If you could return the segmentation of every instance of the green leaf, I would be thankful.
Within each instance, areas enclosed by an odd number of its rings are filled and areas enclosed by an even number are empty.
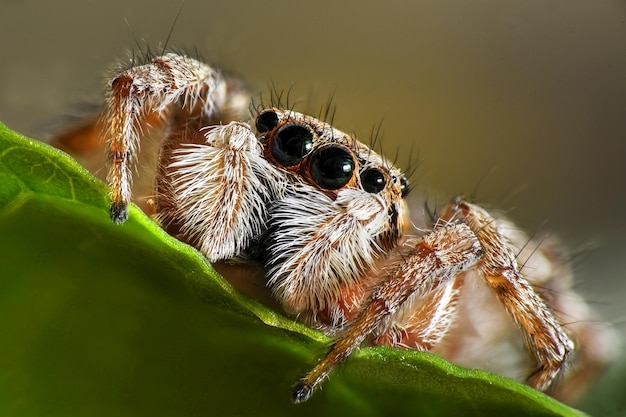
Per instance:
[[[240,294],[221,278],[198,252],[167,235],[139,210],[132,207],[128,223],[115,225],[108,218],[107,188],[66,155],[44,144],[19,136],[0,125],[0,416],[149,416],[296,415],[300,416],[365,415],[514,415],[577,416],[581,413],[523,385],[488,373],[458,368],[431,354],[382,347],[362,349],[335,371],[321,391],[305,404],[293,405],[290,401],[291,387],[324,352],[329,339]]]

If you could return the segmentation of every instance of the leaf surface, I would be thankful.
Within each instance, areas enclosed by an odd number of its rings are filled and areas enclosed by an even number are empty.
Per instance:
[[[131,207],[129,222],[118,226],[109,221],[107,188],[68,156],[44,144],[23,137],[0,125],[0,416],[219,416],[226,415],[285,416],[469,415],[577,416],[581,413],[521,384],[488,373],[458,368],[432,354],[383,347],[362,349],[332,374],[331,379],[306,404],[294,405],[290,402],[291,387],[325,351],[330,339],[236,292],[197,251],[167,235],[139,210]]]

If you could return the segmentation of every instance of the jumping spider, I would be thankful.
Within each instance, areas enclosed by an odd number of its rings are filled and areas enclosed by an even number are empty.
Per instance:
[[[109,82],[105,110],[99,122],[107,143],[112,204],[111,217],[115,223],[125,222],[131,195],[132,172],[143,132],[150,124],[162,133],[153,200],[157,222],[173,236],[196,247],[212,262],[237,258],[253,259],[264,266],[268,286],[285,312],[337,339],[326,355],[294,388],[293,401],[304,402],[337,365],[363,343],[388,345],[435,352],[466,366],[484,366],[500,355],[529,359],[513,347],[505,355],[497,347],[511,338],[511,317],[523,335],[533,364],[527,383],[540,390],[548,390],[577,348],[564,382],[571,397],[607,359],[605,344],[607,332],[591,324],[592,315],[586,303],[571,289],[571,272],[557,245],[547,243],[539,247],[510,223],[469,202],[457,198],[435,214],[427,232],[414,227],[407,206],[408,181],[399,169],[364,144],[319,119],[277,106],[257,107],[253,128],[246,123],[251,100],[242,83],[195,59],[171,52],[119,71]],[[525,262],[531,257],[522,274],[520,258]]]

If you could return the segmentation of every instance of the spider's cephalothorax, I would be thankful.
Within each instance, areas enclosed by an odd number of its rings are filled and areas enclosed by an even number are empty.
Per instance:
[[[407,191],[407,181],[401,173],[369,148],[348,135],[319,120],[296,112],[271,108],[260,111],[255,124],[264,148],[264,157],[284,173],[291,183],[283,194],[271,204],[271,212],[263,242],[270,288],[286,310],[312,325],[328,330],[341,328],[346,319],[351,318],[363,302],[363,296],[372,284],[365,277],[398,243],[407,216],[403,196]]]
[[[411,224],[405,199],[409,185],[400,171],[367,146],[319,119],[278,107],[262,107],[250,125],[244,122],[251,99],[241,83],[194,59],[170,53],[120,71],[110,82],[106,107],[100,122],[107,142],[110,167],[108,178],[112,191],[111,218],[118,223],[125,221],[131,196],[132,162],[136,160],[140,138],[149,125],[158,127],[163,137],[155,180],[154,208],[157,221],[171,234],[196,247],[211,261],[254,258],[262,263],[270,290],[286,312],[338,339],[328,353],[294,389],[294,402],[304,401],[332,370],[363,342],[435,351],[458,363],[481,368],[495,362],[493,351],[500,357],[527,358],[513,349],[507,353],[498,349],[504,340],[515,339],[510,330],[514,321],[532,355],[528,383],[541,390],[548,389],[576,347],[577,354],[566,382],[577,389],[608,359],[609,332],[591,324],[589,307],[571,288],[570,270],[554,244],[537,247],[511,224],[464,200],[455,200],[436,213],[428,231],[417,231]],[[502,373],[512,367],[516,374],[520,361],[503,361]],[[523,275],[518,258],[531,265]],[[535,290],[534,283],[558,293]],[[565,320],[570,323],[565,331],[561,324]]]

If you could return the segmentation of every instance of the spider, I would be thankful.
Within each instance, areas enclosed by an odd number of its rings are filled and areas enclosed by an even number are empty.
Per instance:
[[[324,121],[278,105],[257,107],[251,125],[246,123],[252,100],[243,83],[196,59],[176,53],[166,53],[118,70],[107,85],[106,105],[98,124],[107,143],[108,179],[111,189],[111,220],[122,224],[128,217],[133,172],[141,140],[148,128],[158,130],[162,137],[155,177],[153,207],[156,220],[168,233],[194,246],[212,262],[239,258],[262,264],[268,288],[285,312],[336,339],[326,354],[295,386],[291,397],[295,403],[306,401],[333,369],[362,344],[379,344],[436,352],[462,365],[487,367],[495,358],[514,357],[502,367],[520,367],[519,361],[531,362],[527,384],[560,395],[552,385],[570,362],[565,380],[570,392],[579,390],[608,359],[608,332],[591,324],[589,307],[571,287],[571,270],[557,243],[544,242],[540,247],[508,221],[458,197],[432,216],[422,229],[413,225],[408,206],[409,183],[401,171],[372,149]],[[523,336],[528,356],[511,339],[516,326]]]

